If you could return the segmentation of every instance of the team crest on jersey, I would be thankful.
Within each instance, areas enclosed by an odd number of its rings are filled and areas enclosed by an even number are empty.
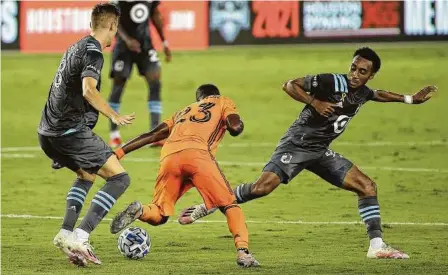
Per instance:
[[[292,154],[290,153],[284,153],[281,157],[280,161],[285,164],[289,164],[291,162],[292,158]]]
[[[138,24],[145,22],[148,18],[149,14],[149,11],[148,6],[142,3],[138,3],[131,8],[130,13],[130,17],[132,20],[134,22]]]
[[[224,1],[220,0],[210,2],[210,30],[218,30],[223,39],[228,43],[232,43],[234,41],[241,30],[250,30],[250,18],[249,1]]]

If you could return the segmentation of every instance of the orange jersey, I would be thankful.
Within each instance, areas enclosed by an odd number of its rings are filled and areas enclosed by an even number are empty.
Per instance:
[[[161,153],[161,159],[171,154],[187,149],[197,149],[210,151],[213,156],[216,154],[217,148],[225,133],[226,129],[226,119],[229,114],[238,114],[235,106],[232,100],[223,96],[209,96],[202,100],[194,103],[177,112],[169,119],[164,121],[170,128],[170,134],[163,147]]]

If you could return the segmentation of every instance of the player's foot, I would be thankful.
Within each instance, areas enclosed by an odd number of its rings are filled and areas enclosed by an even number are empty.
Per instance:
[[[217,208],[213,208],[209,210],[208,211],[204,203],[199,205],[191,206],[191,207],[184,209],[181,213],[178,218],[178,222],[182,225],[185,225],[190,224],[196,221],[197,220],[209,215],[213,213],[217,210]]]
[[[70,259],[72,263],[82,266],[86,265],[87,264],[86,260],[87,260],[95,264],[101,265],[102,263],[100,259],[95,255],[93,247],[91,245],[88,240],[81,240],[77,237],[76,233],[74,233],[69,236],[66,239],[65,243],[65,247],[69,249],[71,253],[75,254],[79,258],[83,259],[83,265],[81,265],[76,262],[72,262],[72,259]]]
[[[258,261],[246,250],[239,250],[237,256],[237,263],[239,266],[247,268],[248,267],[259,267],[260,265]]]
[[[115,234],[122,230],[127,226],[137,219],[141,216],[143,212],[143,208],[140,202],[136,201],[132,203],[126,208],[126,209],[115,216],[111,223],[110,228],[111,233]]]
[[[78,266],[85,266],[87,265],[87,261],[80,255],[74,253],[70,251],[66,244],[66,239],[73,233],[69,231],[65,231],[61,230],[54,238],[53,240],[53,244],[65,254],[66,254],[70,262]]]
[[[383,243],[381,247],[377,249],[372,248],[370,245],[367,255],[368,258],[383,259],[409,259],[409,256],[405,253],[394,248],[390,246],[385,243]]]
[[[115,149],[121,146],[122,142],[121,138],[119,137],[114,137],[116,138],[111,138],[109,142],[110,147],[114,149]]]

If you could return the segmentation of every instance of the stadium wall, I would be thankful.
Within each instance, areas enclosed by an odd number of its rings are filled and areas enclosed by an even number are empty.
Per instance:
[[[333,42],[414,41],[448,40],[448,0],[435,0],[429,1],[407,0],[405,1],[212,1],[163,1],[160,7],[166,21],[166,36],[174,50],[203,50],[216,45],[292,44],[299,43]],[[88,33],[91,6],[101,1],[1,1],[2,38],[1,49],[17,49],[23,52],[61,52],[81,36]],[[156,48],[160,47],[160,41],[155,39]]]

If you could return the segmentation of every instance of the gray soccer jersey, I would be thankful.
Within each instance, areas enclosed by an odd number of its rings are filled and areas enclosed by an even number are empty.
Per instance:
[[[325,148],[344,131],[350,121],[356,114],[361,106],[366,102],[374,97],[374,92],[366,86],[357,89],[353,89],[348,86],[347,76],[342,74],[321,74],[313,76],[307,76],[305,79],[305,90],[316,99],[333,103],[338,104],[333,114],[328,118],[320,115],[314,108],[309,105],[305,106],[298,118],[290,127],[280,142],[290,141],[303,147],[318,148]]]
[[[51,85],[47,101],[44,108],[38,130],[39,134],[46,136],[59,136],[89,128],[93,129],[97,122],[98,118],[98,112],[83,98],[82,83],[83,77],[92,77],[98,81],[97,88],[100,91],[101,79],[101,72],[104,61],[100,43],[90,35],[85,37],[70,47],[64,54]]]

